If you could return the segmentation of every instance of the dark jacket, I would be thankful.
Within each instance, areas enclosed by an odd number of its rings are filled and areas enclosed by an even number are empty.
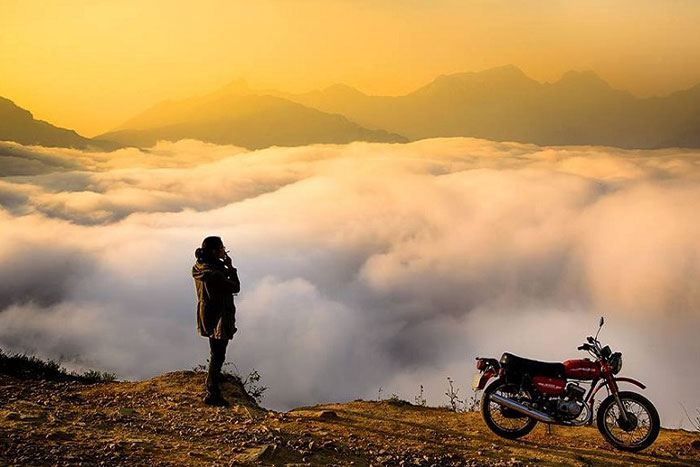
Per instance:
[[[197,312],[197,330],[201,336],[212,337],[219,339],[232,339],[236,331],[235,322],[235,308],[233,294],[240,292],[240,282],[235,268],[229,269],[218,259],[206,260],[199,259],[192,268],[192,275],[194,279],[198,299]]]

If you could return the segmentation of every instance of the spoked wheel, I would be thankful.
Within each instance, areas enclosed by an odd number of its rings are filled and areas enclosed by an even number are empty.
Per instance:
[[[658,413],[652,403],[640,394],[624,391],[618,394],[627,415],[627,419],[625,419],[613,395],[608,396],[601,404],[597,414],[597,421],[598,429],[605,438],[618,449],[633,452],[642,450],[651,445],[658,436],[660,428],[660,421]]]
[[[495,434],[508,439],[516,439],[526,435],[532,431],[538,421],[516,411],[500,405],[492,400],[490,396],[494,394],[520,402],[531,400],[531,396],[525,391],[519,389],[517,385],[508,383],[504,380],[497,380],[487,387],[483,392],[480,405],[483,418],[486,424]]]

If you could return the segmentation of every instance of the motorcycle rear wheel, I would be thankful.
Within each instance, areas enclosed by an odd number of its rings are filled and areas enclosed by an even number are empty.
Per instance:
[[[483,419],[487,426],[497,435],[507,439],[517,439],[530,433],[534,428],[538,421],[525,415],[514,413],[512,410],[502,406],[491,400],[490,396],[495,393],[507,398],[519,401],[523,399],[531,399],[531,395],[526,391],[519,389],[516,385],[509,383],[502,379],[495,381],[484,389],[480,403],[480,407]]]
[[[653,404],[643,396],[637,393],[627,391],[623,391],[618,394],[628,416],[627,423],[621,418],[621,412],[613,395],[608,396],[601,404],[597,413],[597,425],[600,432],[607,441],[620,450],[635,452],[645,449],[655,441],[660,431],[660,421],[658,413]]]

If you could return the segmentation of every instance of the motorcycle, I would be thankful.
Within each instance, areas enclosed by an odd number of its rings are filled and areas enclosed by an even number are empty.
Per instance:
[[[568,426],[584,426],[593,422],[595,396],[604,387],[609,394],[600,404],[597,410],[596,419],[598,429],[607,441],[620,450],[636,452],[645,449],[656,440],[660,429],[660,420],[657,410],[647,398],[635,392],[619,390],[618,382],[630,383],[642,389],[647,388],[644,384],[631,378],[616,376],[622,368],[622,354],[611,350],[608,345],[602,346],[598,337],[605,321],[601,316],[596,337],[588,336],[587,342],[577,348],[588,352],[595,360],[589,358],[570,360],[560,363],[550,363],[527,359],[505,352],[499,360],[477,357],[476,367],[479,371],[474,378],[474,390],[484,390],[480,402],[481,414],[486,424],[495,434],[508,439],[517,439],[530,433],[538,422]],[[590,381],[588,391],[580,385]]]

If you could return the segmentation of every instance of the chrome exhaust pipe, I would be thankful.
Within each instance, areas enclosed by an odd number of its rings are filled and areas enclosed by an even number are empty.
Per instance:
[[[493,402],[511,409],[544,423],[556,423],[557,421],[553,418],[545,413],[528,407],[515,401],[496,394],[491,394],[489,397]]]

